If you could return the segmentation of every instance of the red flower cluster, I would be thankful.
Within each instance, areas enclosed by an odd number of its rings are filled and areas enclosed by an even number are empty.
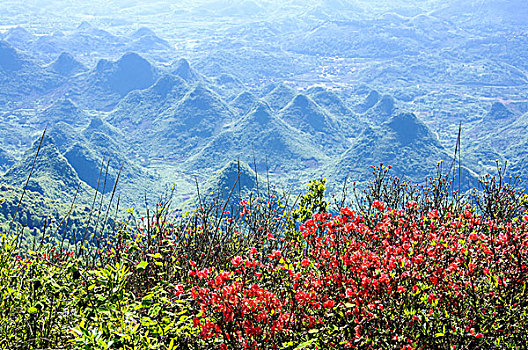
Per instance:
[[[377,209],[376,220],[368,220],[349,208],[342,208],[339,215],[317,214],[301,225],[299,239],[283,240],[280,249],[268,249],[269,239],[264,235],[261,249],[252,248],[244,254],[235,256],[225,271],[193,274],[192,297],[199,306],[201,335],[204,339],[221,338],[223,346],[242,347],[249,349],[278,348],[295,334],[299,341],[315,339],[322,344],[374,348],[384,339],[403,348],[426,348],[441,340],[447,345],[456,343],[460,337],[469,337],[476,341],[517,334],[527,327],[526,318],[513,322],[495,322],[494,317],[499,314],[506,319],[515,316],[502,305],[506,297],[520,296],[526,286],[528,266],[528,218],[522,216],[512,222],[485,221],[467,208],[458,215],[450,213],[441,216],[437,209],[421,215],[416,214],[419,204],[410,201],[404,210],[393,210],[383,202],[375,201],[372,206]],[[528,307],[524,301],[515,305],[526,311]]]

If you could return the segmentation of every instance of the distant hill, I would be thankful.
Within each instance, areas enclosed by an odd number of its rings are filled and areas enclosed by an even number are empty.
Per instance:
[[[326,158],[324,153],[306,137],[274,115],[267,104],[260,102],[246,115],[240,118],[227,129],[216,136],[202,149],[188,160],[185,165],[190,170],[199,170],[205,168],[216,168],[220,164],[224,164],[235,157],[251,164],[255,161],[260,172],[270,171],[274,173],[282,173],[294,171],[305,171],[320,167]]]
[[[80,200],[85,199],[89,192],[89,186],[80,180],[75,170],[64,156],[61,155],[52,138],[46,135],[43,140],[41,148],[35,163],[35,167],[32,175],[27,187],[30,191],[37,192],[46,197],[51,199],[68,200],[72,200],[75,195],[76,189],[80,184],[80,191],[79,196]],[[36,140],[31,149],[26,152],[22,160],[13,165],[0,179],[1,182],[14,186],[18,188],[23,188],[30,172],[33,161],[39,145],[39,140]]]
[[[423,183],[427,176],[436,175],[436,167],[439,161],[443,161],[443,169],[446,173],[452,161],[452,156],[449,156],[440,144],[438,140],[424,124],[412,113],[402,113],[394,116],[388,121],[378,127],[368,127],[357,139],[353,141],[352,145],[335,164],[329,167],[328,172],[335,179],[343,178],[348,175],[352,181],[364,181],[370,178],[366,170],[381,163],[392,166],[391,173],[413,183]],[[466,189],[475,185],[476,175],[465,168],[463,168],[461,185]]]
[[[146,89],[156,81],[158,74],[156,68],[152,66],[149,62],[136,53],[127,53],[116,61],[110,61],[103,59],[99,60],[95,68],[86,74],[77,78],[76,83],[78,93],[75,97],[78,103],[91,108],[100,109],[108,109],[113,107],[128,93],[134,90]]]
[[[231,105],[236,112],[240,115],[245,115],[259,103],[259,99],[253,94],[247,91],[240,93],[232,102],[231,100]]]
[[[325,152],[329,154],[336,154],[342,152],[348,144],[338,126],[337,122],[312,100],[307,96],[303,94],[297,94],[281,111],[279,115],[281,119],[304,134],[316,144],[321,145]]]
[[[107,87],[110,91],[118,93],[120,96],[124,96],[129,92],[133,90],[144,89],[148,87],[154,83],[156,75],[154,67],[145,59],[135,53],[127,53],[121,57],[118,61],[112,62],[101,60],[98,64],[94,73],[95,84],[103,87]]]
[[[255,191],[257,186],[257,176],[247,163],[242,161],[232,160],[224,165],[223,167],[210,176],[202,187],[201,191],[206,200],[218,197],[222,201],[226,201],[231,192],[231,203],[238,203],[243,198],[247,196],[251,191]]]
[[[0,40],[0,69],[6,74],[17,71],[21,69],[24,63],[22,58],[16,50],[6,42]]]
[[[166,50],[170,48],[170,44],[165,40],[156,35],[154,31],[149,28],[145,27],[141,27],[132,34],[131,37],[134,40],[128,46],[128,50],[145,52],[159,50]]]
[[[4,105],[14,106],[26,102],[31,101],[37,96],[41,96],[46,94],[58,87],[63,83],[63,79],[56,74],[47,71],[27,56],[14,48],[8,43],[4,41],[0,41],[0,108]]]
[[[201,79],[200,75],[192,68],[187,60],[182,58],[174,62],[173,62],[170,68],[170,72],[175,75],[181,78],[185,81],[189,83],[197,82]]]
[[[494,102],[491,107],[489,111],[485,117],[486,118],[490,120],[498,120],[511,118],[514,114],[510,109],[506,107],[503,103],[499,102]]]
[[[381,97],[373,107],[366,111],[365,115],[366,119],[374,125],[378,125],[388,120],[394,114],[396,109],[395,105],[395,101],[393,97],[385,94],[381,96]]]
[[[143,129],[148,129],[152,123],[158,116],[162,115],[180,101],[188,91],[189,87],[185,81],[179,77],[169,74],[161,76],[157,82],[147,89],[134,91],[121,100],[114,110],[109,116],[108,121],[113,125],[135,133],[139,132]]]
[[[15,26],[17,27],[10,28],[5,34],[3,39],[14,45],[18,47],[26,46],[33,41],[37,39],[37,36],[26,29],[20,26]]]
[[[62,97],[56,101],[50,106],[36,116],[35,121],[43,125],[52,124],[60,122],[64,122],[73,126],[82,126],[89,123],[89,117],[74,103],[68,97]]]
[[[215,93],[202,83],[198,83],[190,88],[181,100],[156,118],[153,122],[151,127],[157,136],[153,141],[152,145],[156,150],[157,154],[164,154],[167,156],[179,158],[188,156],[201,145],[205,145],[209,138],[218,133],[224,125],[234,120],[234,115],[227,104]]]
[[[64,76],[71,76],[83,72],[87,71],[87,69],[83,64],[78,61],[69,53],[63,52],[57,58],[54,62],[50,64],[49,68],[54,72]]]
[[[216,91],[225,98],[231,99],[244,92],[247,88],[238,78],[233,75],[225,73],[223,73],[218,76],[213,78],[213,82],[216,87]]]
[[[277,112],[283,108],[297,95],[297,91],[290,87],[286,85],[281,83],[272,89],[263,99],[268,103],[272,110]]]
[[[374,90],[371,90],[365,98],[363,102],[359,104],[356,108],[357,108],[358,112],[363,113],[367,111],[369,109],[375,106],[379,101],[381,97],[381,96],[378,91]]]
[[[320,87],[316,87],[308,90],[307,93],[320,107],[324,108],[327,112],[333,116],[339,126],[339,130],[348,137],[356,137],[357,135],[364,126],[363,120],[351,110],[341,98],[333,91]]]

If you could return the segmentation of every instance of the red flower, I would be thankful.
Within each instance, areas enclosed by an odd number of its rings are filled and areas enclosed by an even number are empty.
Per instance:
[[[356,213],[352,210],[348,208],[341,208],[340,213],[341,215],[346,216],[354,216],[355,214]]]
[[[235,268],[240,265],[243,261],[243,260],[241,256],[237,256],[235,257],[231,260],[232,265],[233,265],[234,268],[235,266]]]
[[[428,217],[431,219],[437,219],[438,217],[438,210],[434,210],[428,213]]]
[[[301,262],[301,266],[305,268],[309,266],[310,265],[310,261],[307,259],[303,259]]]
[[[335,304],[336,303],[332,300],[327,300],[327,301],[323,303],[323,307],[328,308],[332,308]]]
[[[377,200],[372,203],[372,205],[373,207],[381,211],[385,210],[386,204],[383,202]]]
[[[433,294],[429,294],[428,299],[429,303],[431,303],[437,299],[437,297]]]

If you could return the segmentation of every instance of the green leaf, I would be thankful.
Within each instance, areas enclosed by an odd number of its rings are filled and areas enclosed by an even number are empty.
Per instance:
[[[141,261],[136,267],[137,270],[143,270],[148,266],[148,262],[146,261]]]
[[[314,340],[310,340],[306,341],[300,344],[296,347],[295,346],[295,350],[298,350],[307,348],[307,347],[312,345],[314,342]]]

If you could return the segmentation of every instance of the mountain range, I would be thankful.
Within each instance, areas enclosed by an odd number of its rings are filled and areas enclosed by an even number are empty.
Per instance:
[[[118,191],[123,206],[142,206],[146,197],[150,203],[169,185],[176,186],[176,201],[191,198],[198,182],[208,193],[217,189],[225,195],[235,167],[244,169],[244,186],[250,189],[252,178],[265,174],[272,182],[295,193],[313,178],[329,177],[329,188],[338,189],[345,176],[362,184],[369,179],[372,164],[392,165],[392,173],[419,184],[436,172],[437,163],[447,169],[452,165],[459,125],[462,129],[460,168],[464,190],[474,185],[479,174],[493,173],[497,162],[507,162],[512,175],[528,176],[526,158],[528,111],[526,48],[528,33],[522,26],[524,5],[516,0],[482,1],[481,5],[423,2],[392,7],[386,2],[375,6],[364,1],[318,1],[310,5],[300,0],[272,3],[235,0],[206,5],[197,3],[173,4],[169,18],[149,15],[160,3],[145,4],[141,14],[151,22],[132,25],[123,14],[138,10],[136,4],[127,9],[108,3],[115,10],[100,21],[82,15],[87,8],[80,8],[79,17],[56,29],[43,25],[42,14],[34,13],[35,26],[23,25],[23,21],[0,14],[6,24],[0,30],[0,182],[13,189],[24,185],[36,150],[35,144],[45,127],[47,135],[28,189],[33,193],[59,201],[70,201],[80,183],[80,200],[89,203],[96,190],[108,197],[119,174]],[[10,1],[0,4],[5,13],[15,14],[16,5]],[[481,22],[472,17],[477,12]]]

